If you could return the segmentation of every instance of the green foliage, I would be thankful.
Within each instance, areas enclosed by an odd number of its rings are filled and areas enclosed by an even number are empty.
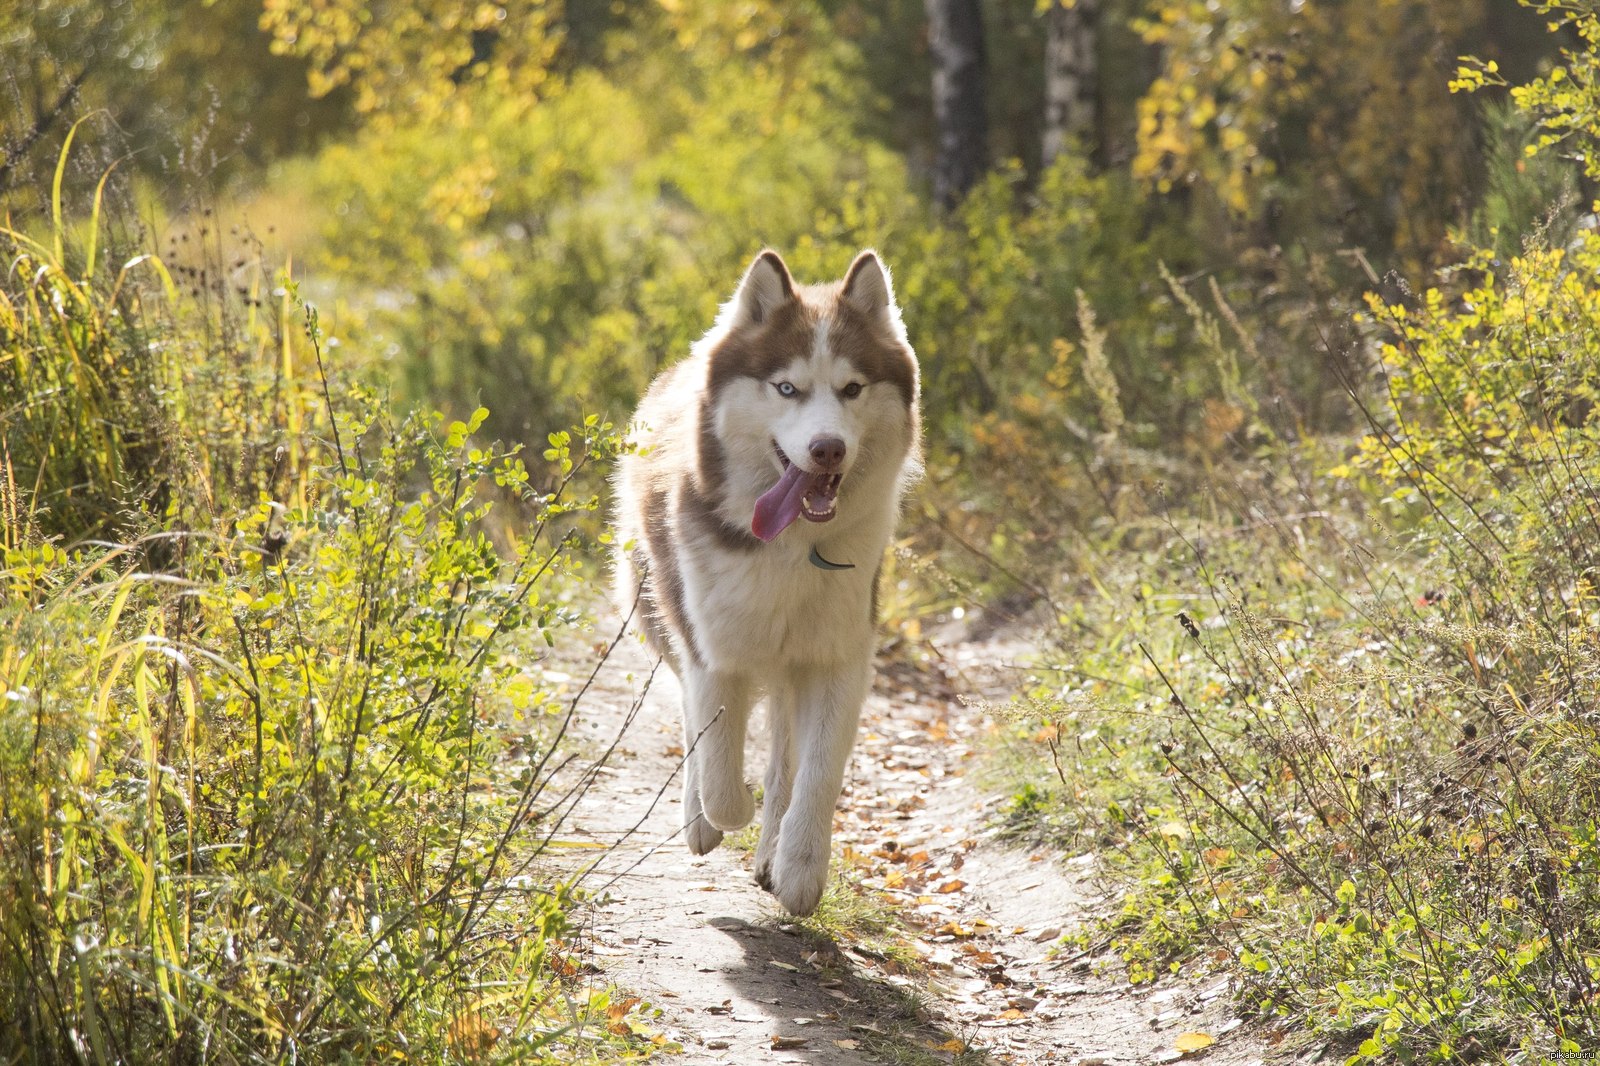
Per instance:
[[[350,93],[340,90],[316,100],[307,96],[308,64],[296,58],[273,55],[270,37],[260,30],[262,0],[222,0],[177,4],[159,0],[45,0],[7,5],[0,15],[0,123],[6,135],[0,154],[0,204],[25,213],[47,198],[48,183],[68,131],[78,119],[91,115],[99,140],[72,160],[68,187],[87,198],[106,168],[113,164],[151,178],[172,201],[180,201],[220,179],[247,176],[249,169],[286,154],[308,150],[349,125]]]
[[[1493,249],[1503,263],[1522,253],[1525,238],[1536,235],[1542,243],[1563,246],[1574,236],[1577,194],[1572,166],[1550,153],[1528,153],[1537,136],[1537,125],[1509,99],[1485,105],[1484,160],[1486,183],[1483,198],[1468,225],[1466,235],[1472,247]]]
[[[224,269],[217,224],[209,219],[196,229],[200,258],[169,263],[148,251],[133,249],[109,219],[116,209],[103,197],[114,174],[103,174],[85,227],[76,226],[64,204],[67,171],[79,126],[75,126],[57,165],[50,226],[37,233],[0,227],[0,248],[10,269],[0,284],[0,396],[5,396],[4,455],[26,505],[29,525],[72,542],[87,536],[135,540],[160,525],[207,525],[222,497],[252,500],[261,491],[289,501],[304,498],[308,469],[304,460],[317,420],[316,383],[291,297],[292,277],[274,277],[256,240],[235,230],[240,259]],[[155,543],[143,550],[167,560],[174,546]]]
[[[136,386],[148,383],[163,391],[172,379],[173,364],[118,306],[126,284],[132,301],[140,285],[129,276],[163,272],[157,261],[130,259],[119,267],[109,287],[93,284],[100,265],[91,245],[80,268],[64,260],[59,222],[53,247],[10,229],[0,230],[10,271],[0,292],[0,324],[5,347],[0,363],[0,395],[5,396],[7,464],[38,474],[29,507],[53,510],[58,529],[85,532],[117,519],[115,499],[148,503],[157,490],[165,458],[157,444],[160,422],[153,414],[150,393]]]
[[[1031,725],[1012,740],[1035,768],[1046,745],[1055,778],[1020,775],[1008,817],[1016,828],[1108,851],[1124,908],[1103,930],[1137,982],[1188,966],[1223,967],[1243,977],[1251,1005],[1281,1026],[1342,1038],[1352,1062],[1542,1059],[1596,1048],[1600,893],[1594,693],[1600,689],[1594,585],[1599,459],[1596,411],[1600,251],[1591,235],[1567,244],[1559,215],[1545,222],[1561,173],[1516,143],[1526,122],[1500,118],[1502,149],[1482,229],[1511,257],[1475,251],[1421,296],[1371,297],[1356,325],[1374,364],[1337,364],[1368,432],[1347,454],[1329,456],[1329,442],[1269,448],[1160,519],[1128,524],[1081,550],[1081,587],[1054,593],[1062,647],[1017,713]],[[1214,319],[1174,283],[1227,390],[1233,372]]]
[[[439,111],[459,102],[463,86],[469,91],[487,83],[504,96],[532,97],[545,82],[558,39],[552,28],[562,9],[559,0],[518,0],[470,5],[422,0],[341,0],[312,6],[279,0],[260,0],[262,29],[272,35],[272,51],[308,58],[309,90],[318,98],[344,86],[352,87],[357,110],[385,114]]]
[[[1551,32],[1566,31],[1569,40],[1576,39],[1577,47],[1562,47],[1558,66],[1522,84],[1511,87],[1496,60],[1467,57],[1450,86],[1453,91],[1475,92],[1489,87],[1508,88],[1517,107],[1539,123],[1540,135],[1525,148],[1529,157],[1559,145],[1581,164],[1589,178],[1600,177],[1600,162],[1592,148],[1600,134],[1600,58],[1595,51],[1600,42],[1600,6],[1590,0],[1518,0],[1547,20]]]
[[[1596,833],[1596,662],[1597,410],[1600,247],[1591,235],[1561,248],[1540,240],[1534,189],[1551,187],[1553,173],[1507,167],[1488,215],[1529,226],[1531,233],[1490,232],[1527,249],[1505,264],[1482,250],[1450,272],[1450,287],[1399,300],[1370,297],[1359,327],[1378,342],[1371,374],[1346,378],[1369,432],[1341,462],[1313,449],[1278,454],[1260,473],[1239,472],[1194,514],[1167,519],[1168,536],[1125,533],[1121,553],[1084,560],[1103,605],[1064,608],[1059,680],[1036,687],[1022,713],[1047,725],[1019,746],[1049,745],[1058,788],[1023,778],[1010,814],[1014,824],[1115,846],[1125,906],[1108,931],[1136,982],[1185,965],[1225,966],[1242,975],[1260,1012],[1348,1040],[1351,1064],[1591,1051],[1600,1028],[1600,839]],[[1199,317],[1199,337],[1218,337]]]
[[[565,715],[531,659],[532,643],[579,619],[555,597],[580,571],[573,520],[599,506],[579,485],[621,445],[612,426],[597,417],[551,439],[547,466],[529,471],[515,453],[475,442],[486,410],[458,423],[425,413],[391,417],[368,391],[326,376],[318,317],[281,284],[281,315],[260,317],[256,299],[202,289],[203,300],[148,281],[154,260],[64,250],[11,233],[16,264],[5,291],[4,371],[19,414],[0,428],[7,459],[0,472],[0,939],[0,1042],[36,1062],[372,1060],[397,1054],[480,1057],[499,1041],[523,1060],[604,1005],[570,1003],[557,976],[573,967],[557,958],[573,885],[547,880],[532,864],[561,829],[563,801],[548,789]],[[142,399],[147,436],[130,440],[105,424],[121,412],[105,382]],[[494,502],[521,512],[498,549],[485,531]],[[148,444],[165,462],[145,471],[128,458]]]
[[[1036,779],[1021,784],[1012,820],[1115,845],[1128,895],[1112,934],[1134,981],[1192,962],[1236,968],[1260,1011],[1351,1039],[1352,1061],[1451,1061],[1460,1056],[1593,1049],[1600,956],[1600,857],[1594,815],[1600,796],[1592,758],[1600,749],[1591,696],[1600,686],[1593,584],[1600,463],[1595,417],[1599,250],[1589,241],[1573,252],[1532,252],[1500,280],[1472,264],[1484,281],[1448,298],[1432,290],[1405,307],[1374,301],[1372,313],[1388,335],[1379,390],[1361,394],[1372,428],[1347,463],[1303,455],[1214,497],[1215,511],[1251,520],[1172,517],[1166,536],[1138,535],[1123,554],[1092,565],[1104,606],[1068,610],[1061,680],[1038,687],[1028,708],[1049,730],[1021,745],[1050,744],[1058,776],[1048,804]],[[1368,500],[1386,519],[1389,543],[1358,517]],[[1327,468],[1331,487],[1308,475]]]
[[[1331,0],[1290,4],[1257,0],[1220,4],[1172,0],[1156,4],[1138,24],[1147,42],[1162,47],[1162,70],[1139,102],[1138,146],[1132,172],[1166,193],[1186,189],[1202,199],[1195,206],[1213,239],[1237,244],[1240,231],[1252,247],[1328,240],[1364,246],[1375,258],[1413,272],[1438,262],[1454,198],[1473,181],[1475,143],[1459,134],[1469,115],[1448,98],[1446,64],[1481,38],[1493,5],[1489,0],[1377,0],[1357,7]]]
[[[1010,560],[1058,539],[1054,531],[1117,493],[1118,474],[1167,447],[1209,455],[1261,433],[1300,434],[1349,416],[1330,396],[1327,364],[1300,355],[1314,340],[1312,307],[1339,287],[1327,277],[1327,253],[1253,254],[1243,270],[1176,197],[1155,196],[1129,171],[1065,157],[1044,174],[1000,165],[949,220],[929,210],[915,165],[868,135],[886,119],[855,35],[877,33],[904,12],[886,11],[866,29],[824,5],[684,5],[634,9],[583,43],[583,61],[543,87],[537,106],[481,86],[466,122],[453,111],[395,114],[308,164],[284,169],[278,181],[318,207],[324,240],[312,269],[338,279],[349,331],[366,335],[405,396],[463,414],[493,394],[516,399],[493,405],[492,433],[533,444],[587,407],[621,415],[655,372],[687,351],[759,247],[778,246],[802,279],[836,277],[859,247],[879,247],[892,267],[924,371],[933,485],[971,506],[937,508],[959,536]],[[1191,285],[1207,300],[1220,339],[1205,343],[1185,302]],[[1102,447],[1112,393],[1124,415],[1111,458]],[[1163,262],[1185,279],[1176,291],[1160,274]],[[1103,338],[1086,345],[1085,309]],[[1286,398],[1274,406],[1259,401],[1268,390]],[[1006,470],[1005,478],[974,477],[979,470]],[[996,524],[1030,518],[1008,534]]]

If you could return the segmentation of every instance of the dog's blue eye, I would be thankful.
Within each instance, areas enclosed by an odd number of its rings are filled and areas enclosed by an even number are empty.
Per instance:
[[[797,388],[791,383],[787,381],[776,383],[775,387],[780,395],[786,397],[794,397],[798,392]]]
[[[859,383],[855,382],[850,382],[842,391],[842,395],[847,399],[853,399],[859,396],[863,390],[863,386]]]

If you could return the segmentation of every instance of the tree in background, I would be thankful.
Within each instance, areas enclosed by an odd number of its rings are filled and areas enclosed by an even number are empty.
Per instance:
[[[938,145],[934,171],[934,197],[947,210],[958,204],[988,166],[988,120],[985,96],[986,58],[982,12],[978,0],[925,0],[929,27],[929,47],[933,60],[933,103],[938,133]]]
[[[173,4],[158,0],[41,0],[0,6],[0,197],[13,209],[27,209],[30,197],[45,194],[67,131],[82,116],[99,113],[101,137],[80,136],[67,173],[69,186],[94,185],[108,166],[120,159],[119,172],[133,172],[155,181],[174,201],[193,194],[197,188],[255,173],[272,160],[311,150],[350,126],[350,94],[338,89],[315,99],[307,95],[308,63],[272,53],[270,37],[260,29],[261,0],[218,0]]]
[[[1047,39],[1045,55],[1044,102],[1045,122],[1042,144],[1041,162],[1046,167],[1076,142],[1085,150],[1098,146],[1099,60],[1099,23],[1102,10],[1100,0],[1050,0],[1045,19]]]

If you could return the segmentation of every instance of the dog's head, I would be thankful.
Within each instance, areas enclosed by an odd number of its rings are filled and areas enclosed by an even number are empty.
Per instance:
[[[872,250],[858,255],[840,282],[808,286],[796,285],[779,254],[768,249],[755,258],[708,338],[708,386],[713,424],[702,429],[702,450],[714,447],[724,461],[731,504],[754,494],[752,532],[768,541],[800,516],[814,522],[828,522],[858,486],[893,495],[915,450],[918,427],[918,367],[894,298],[889,272]]]

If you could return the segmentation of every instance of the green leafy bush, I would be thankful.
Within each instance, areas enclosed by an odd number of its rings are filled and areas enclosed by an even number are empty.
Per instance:
[[[262,315],[259,297],[154,284],[172,276],[147,257],[115,269],[12,232],[0,367],[19,416],[3,424],[0,513],[0,1043],[36,1062],[352,1060],[484,1053],[497,1042],[528,1058],[586,1013],[562,994],[556,955],[573,887],[531,865],[562,825],[563,799],[550,789],[553,752],[572,704],[555,704],[530,644],[579,619],[561,600],[581,567],[573,521],[599,505],[580,485],[620,444],[611,426],[596,417],[551,440],[547,465],[530,472],[515,454],[473,440],[488,412],[454,423],[429,413],[392,417],[369,391],[327,376],[315,312],[299,330],[293,283],[279,279],[278,314]],[[498,548],[485,530],[493,506],[518,510]],[[139,437],[122,432],[118,397],[140,397]],[[138,468],[130,458],[147,446],[161,461]]]

